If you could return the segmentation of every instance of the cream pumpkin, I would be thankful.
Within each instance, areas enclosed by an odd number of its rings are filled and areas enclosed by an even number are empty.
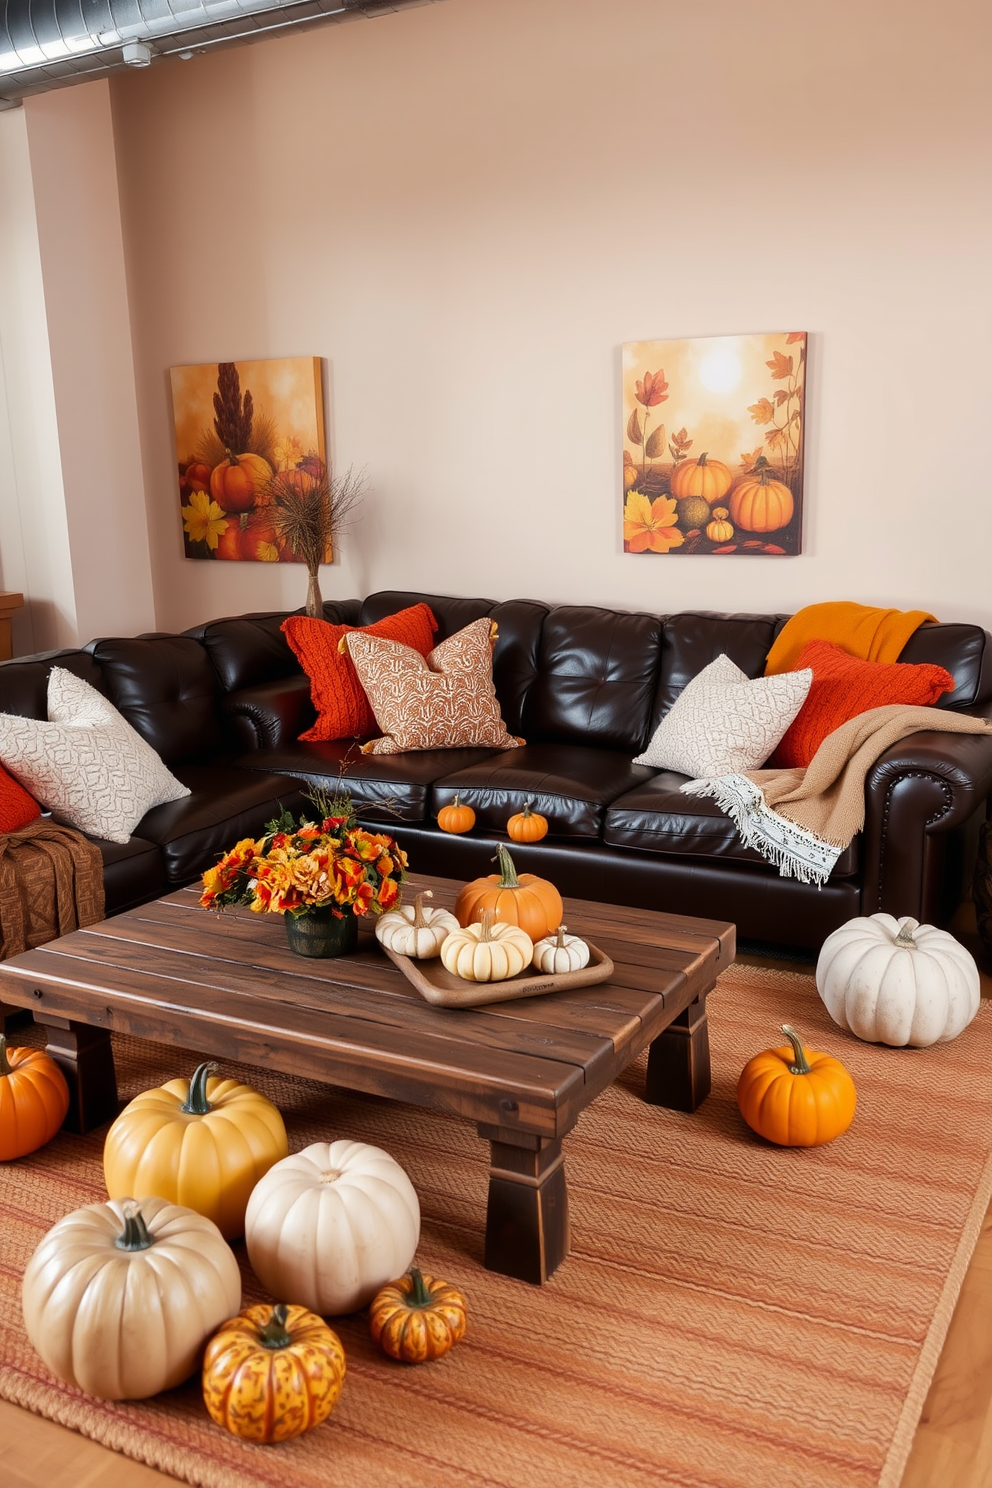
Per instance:
[[[955,1038],[974,1018],[981,1004],[978,968],[968,951],[948,933],[908,918],[899,921],[889,914],[881,913],[853,919],[828,936],[820,952],[816,970],[816,987],[834,1022],[863,1040],[897,1046],[923,1047]]]
[[[155,1198],[88,1205],[65,1216],[45,1235],[28,1263],[22,1283],[22,1306],[28,1336],[43,1361],[58,1378],[104,1400],[141,1399],[178,1385],[199,1367],[205,1343],[217,1326],[241,1308],[241,1278],[237,1260],[214,1223],[192,1210]]]
[[[316,1143],[274,1165],[255,1187],[246,1213],[246,1243],[250,1262],[261,1283],[279,1300],[291,1299],[319,1315],[350,1313],[366,1305],[386,1282],[408,1270],[420,1238],[420,1209],[417,1195],[404,1169],[388,1153],[371,1145],[342,1139],[331,1143]]]
[[[398,954],[418,959],[428,959],[439,955],[444,939],[451,931],[459,928],[459,922],[453,914],[440,908],[423,908],[423,898],[432,896],[432,891],[428,889],[416,895],[412,905],[403,905],[380,916],[375,927],[376,938],[386,947]]]
[[[517,925],[495,922],[490,908],[482,912],[481,923],[471,924],[449,933],[441,948],[441,960],[448,971],[469,981],[482,982],[500,981],[510,979],[532,963],[534,944],[529,935]]]
[[[547,937],[534,944],[533,965],[539,972],[561,974],[580,970],[589,964],[590,952],[588,944],[577,936],[565,934],[567,926],[561,925],[555,935]]]

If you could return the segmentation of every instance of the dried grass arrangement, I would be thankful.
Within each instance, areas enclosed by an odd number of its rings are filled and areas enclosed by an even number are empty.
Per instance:
[[[318,469],[301,467],[277,472],[268,484],[267,493],[276,530],[298,560],[306,565],[309,577],[306,610],[308,617],[321,618],[323,613],[318,574],[321,563],[330,562],[341,534],[352,525],[366,496],[368,484],[365,470],[355,473],[351,466],[342,476],[331,477],[321,462],[313,462]]]

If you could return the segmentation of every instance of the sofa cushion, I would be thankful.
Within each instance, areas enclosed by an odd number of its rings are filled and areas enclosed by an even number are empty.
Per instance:
[[[434,786],[432,815],[458,797],[476,812],[477,826],[489,832],[504,832],[507,821],[528,799],[549,822],[549,835],[597,839],[600,835],[608,803],[651,778],[651,770],[632,764],[627,753],[574,745],[529,744],[520,749],[493,756],[467,768],[455,768]]]
[[[86,647],[101,667],[107,694],[127,720],[169,766],[209,756],[223,747],[218,681],[207,652],[199,642],[187,636],[166,634],[96,640]]]
[[[226,692],[264,685],[299,673],[299,664],[281,628],[290,613],[285,610],[218,619],[188,630],[183,634],[200,642],[209,656],[222,688]],[[325,602],[322,617],[332,624],[353,623],[358,613],[358,601]]]
[[[433,782],[448,775],[454,769],[464,769],[488,759],[493,751],[474,749],[454,749],[419,751],[397,755],[362,755],[351,740],[291,744],[281,747],[252,750],[236,757],[236,766],[246,770],[272,771],[296,777],[302,789],[311,784],[330,792],[349,793],[358,816],[366,820],[422,822],[434,815],[431,792]]]
[[[946,667],[955,680],[954,690],[943,697],[938,706],[961,708],[988,701],[992,696],[992,639],[984,628],[974,624],[951,623],[924,623],[912,636],[899,656],[899,662],[914,664],[929,663]]]
[[[34,656],[0,662],[0,712],[47,721],[48,679],[53,666],[57,666],[78,676],[105,695],[107,690],[100,667],[85,650],[63,649],[38,654]]]
[[[767,861],[751,848],[744,846],[732,818],[724,813],[713,799],[680,794],[680,788],[688,776],[664,770],[613,801],[606,812],[603,839],[609,846],[635,849],[669,856],[729,860],[758,864],[767,869]],[[839,856],[831,877],[844,878],[858,872],[860,833]],[[708,911],[718,918],[722,913],[720,906],[714,903]]]
[[[660,676],[652,711],[651,734],[670,709],[689,681],[721,654],[725,654],[750,678],[763,676],[767,653],[785,617],[773,615],[723,614],[708,612],[686,611],[667,617],[663,622]]]
[[[270,775],[218,764],[180,766],[176,772],[192,793],[184,799],[151,809],[137,826],[135,835],[158,845],[162,855],[166,880],[171,887],[191,882],[241,838],[259,835],[267,822],[284,808],[294,813],[300,811],[304,804],[298,781],[281,775]]]
[[[126,844],[111,843],[105,839],[93,839],[102,854],[104,870],[105,913],[108,917],[161,896],[167,891],[162,854],[157,844],[132,836]]]

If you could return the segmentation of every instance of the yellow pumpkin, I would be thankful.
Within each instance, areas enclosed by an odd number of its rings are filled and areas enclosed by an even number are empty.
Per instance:
[[[233,1080],[207,1078],[217,1069],[214,1063],[202,1063],[189,1081],[175,1079],[132,1100],[110,1128],[104,1148],[104,1174],[109,1197],[152,1194],[195,1210],[216,1223],[227,1240],[243,1235],[245,1210],[253,1187],[272,1165],[287,1155],[288,1143],[281,1115],[269,1100],[249,1086]]]
[[[464,1336],[467,1325],[465,1297],[455,1287],[412,1268],[408,1275],[388,1284],[379,1292],[370,1305],[369,1319],[372,1338],[391,1356],[403,1362],[419,1363],[440,1357]]]
[[[754,472],[743,479],[735,486],[729,501],[729,515],[733,523],[747,531],[768,532],[787,526],[794,514],[794,499],[788,486],[770,477],[768,464],[762,457],[756,464]]]
[[[222,1324],[208,1344],[204,1358],[202,1382],[205,1406],[214,1421],[246,1441],[273,1443],[295,1438],[326,1420],[341,1394],[346,1374],[345,1354],[337,1334],[319,1317],[303,1307],[281,1304],[252,1306]]]
[[[673,468],[670,480],[670,493],[678,499],[690,497],[702,497],[711,504],[720,501],[730,489],[733,479],[732,471],[719,460],[710,460],[704,451],[695,462],[688,460],[679,463]]]
[[[788,1025],[781,1025],[790,1046],[767,1050],[753,1057],[744,1067],[737,1086],[737,1104],[747,1124],[765,1139],[782,1146],[815,1146],[828,1142],[847,1130],[853,1119],[857,1100],[854,1082],[842,1064],[831,1056],[804,1049],[798,1034]]]
[[[480,982],[502,981],[511,978],[531,964],[533,953],[533,943],[528,933],[516,925],[494,922],[492,910],[487,909],[482,912],[482,922],[451,931],[442,944],[440,953],[442,962],[448,971],[469,981]]]
[[[726,543],[734,536],[734,527],[727,519],[729,515],[728,508],[718,507],[713,510],[713,520],[706,525],[705,534],[708,539],[715,543]]]

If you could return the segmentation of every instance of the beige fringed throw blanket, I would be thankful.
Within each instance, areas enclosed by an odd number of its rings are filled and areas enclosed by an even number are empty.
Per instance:
[[[5,959],[104,918],[103,862],[99,849],[75,830],[42,818],[19,830],[0,837],[0,959]]]
[[[841,852],[865,823],[865,780],[870,767],[892,744],[920,730],[992,734],[991,721],[934,708],[891,705],[860,713],[826,737],[807,768],[769,769],[690,781],[680,788],[684,794],[714,797],[722,810],[732,817],[745,844],[779,867],[780,875],[820,884],[826,881]]]

